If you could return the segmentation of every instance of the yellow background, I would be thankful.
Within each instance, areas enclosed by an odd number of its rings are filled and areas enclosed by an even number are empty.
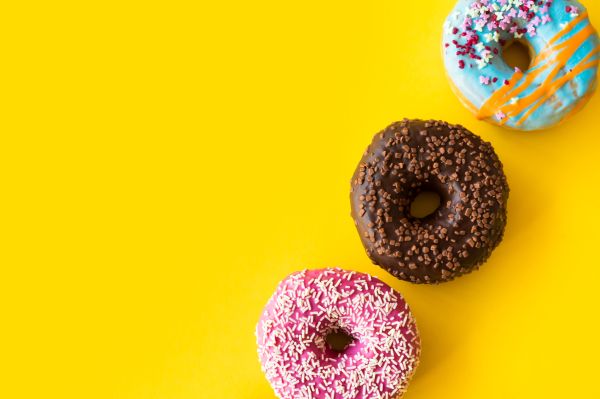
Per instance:
[[[591,398],[600,396],[597,373],[599,356],[599,199],[600,94],[577,117],[560,127],[540,133],[514,133],[477,121],[461,106],[446,82],[440,52],[442,22],[454,5],[454,0],[404,1],[147,1],[7,2],[1,6],[0,149],[0,273],[0,398],[97,398],[108,399],[275,398],[256,360],[254,330],[262,308],[278,284],[289,272],[308,267],[338,266],[375,274],[403,293],[415,313],[422,335],[422,363],[405,398]],[[463,124],[493,143],[505,166],[512,192],[505,240],[481,271],[440,286],[417,286],[395,280],[367,260],[349,214],[349,183],[353,170],[374,133],[402,117],[436,118]],[[587,1],[593,22],[600,25],[600,1]]]

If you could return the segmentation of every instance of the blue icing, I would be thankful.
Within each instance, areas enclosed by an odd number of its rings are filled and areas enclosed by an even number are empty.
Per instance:
[[[520,0],[479,0],[460,0],[446,21],[444,32],[444,51],[444,60],[447,71],[455,89],[465,100],[479,111],[495,92],[503,87],[505,80],[511,80],[516,72],[502,60],[501,53],[501,44],[493,40],[486,42],[486,35],[497,31],[500,40],[514,40],[515,34],[508,31],[515,23],[519,29],[526,29],[529,25],[525,19],[517,17],[504,29],[495,28],[491,31],[486,25],[479,31],[472,30],[471,35],[477,35],[478,41],[492,48],[498,48],[500,53],[496,55],[492,53],[493,57],[489,63],[480,69],[475,60],[471,60],[468,56],[455,54],[459,49],[451,42],[457,39],[457,44],[464,45],[468,39],[460,35],[464,30],[461,25],[467,16],[467,11],[476,3],[483,3],[487,6],[497,5],[499,10],[493,12],[509,13],[511,5],[518,6],[520,2],[530,6],[533,2]],[[548,98],[541,97],[542,105],[535,102],[517,114],[509,112],[507,118],[502,118],[503,110],[510,109],[508,102],[501,102],[496,109],[490,109],[482,117],[492,123],[499,124],[516,129],[529,131],[548,128],[559,123],[577,107],[582,99],[592,93],[596,87],[597,67],[592,67],[570,74],[570,70],[600,58],[600,54],[591,55],[600,45],[598,35],[594,32],[581,42],[576,42],[577,34],[590,27],[589,18],[583,18],[567,33],[554,42],[554,46],[573,46],[573,53],[564,66],[557,71],[551,82],[562,78],[567,81]],[[538,8],[535,16],[541,19],[546,14],[552,20],[537,24],[535,32],[524,33],[523,39],[529,42],[536,56],[548,49],[550,41],[570,26],[577,17],[586,11],[580,3],[572,0],[554,0],[545,14]],[[521,86],[522,80],[516,81],[516,85],[511,85],[510,90],[524,90],[516,96],[517,101],[530,95],[536,99],[541,92],[540,88],[546,89],[553,84],[542,85],[551,73],[556,62],[551,55],[548,59],[531,68],[525,74],[538,74],[528,87]],[[499,79],[485,86],[480,82],[480,76]],[[567,12],[567,7],[576,7],[579,13]],[[481,57],[481,52],[473,48],[472,53]],[[469,26],[474,27],[474,20],[479,17],[476,13]],[[465,66],[462,70],[459,65],[460,60],[465,61]],[[453,27],[458,28],[459,34],[453,34]],[[533,107],[539,107],[533,112],[527,112]],[[509,8],[502,9],[503,4]]]

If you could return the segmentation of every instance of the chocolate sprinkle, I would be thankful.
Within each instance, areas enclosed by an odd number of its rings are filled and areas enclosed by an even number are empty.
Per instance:
[[[476,269],[487,260],[494,248],[501,242],[507,218],[506,209],[509,190],[501,163],[492,146],[460,125],[452,125],[441,121],[405,120],[390,126],[376,135],[360,162],[351,181],[351,197],[352,215],[367,253],[372,261],[400,279],[416,283],[435,283],[446,282]],[[441,204],[434,213],[422,219],[410,215],[410,204],[422,191],[432,191],[440,194]]]

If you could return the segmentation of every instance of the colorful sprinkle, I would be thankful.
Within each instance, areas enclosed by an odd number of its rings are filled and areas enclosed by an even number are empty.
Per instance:
[[[470,67],[474,61],[481,70],[494,61],[492,53],[497,55],[508,39],[513,38],[520,39],[527,35],[532,38],[538,35],[538,28],[553,21],[550,12],[554,0],[541,1],[527,0],[475,0],[465,10],[462,19],[456,13],[454,17],[456,22],[447,27],[446,32],[449,32],[457,38],[451,42],[456,49],[456,54],[464,59],[464,64],[459,63],[459,68],[464,69],[468,60]],[[567,12],[573,15],[578,15],[580,9],[570,5]]]

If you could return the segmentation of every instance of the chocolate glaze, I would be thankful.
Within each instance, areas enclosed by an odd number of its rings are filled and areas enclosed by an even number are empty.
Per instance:
[[[491,145],[461,126],[439,121],[405,120],[390,126],[376,135],[359,163],[351,183],[351,199],[352,215],[367,253],[373,262],[400,279],[416,283],[438,283],[448,281],[478,268],[501,241],[506,223],[506,208],[509,190],[501,163]],[[410,214],[410,205],[416,196],[423,191],[433,191],[439,194],[441,199],[440,207],[428,217],[419,220]]]

